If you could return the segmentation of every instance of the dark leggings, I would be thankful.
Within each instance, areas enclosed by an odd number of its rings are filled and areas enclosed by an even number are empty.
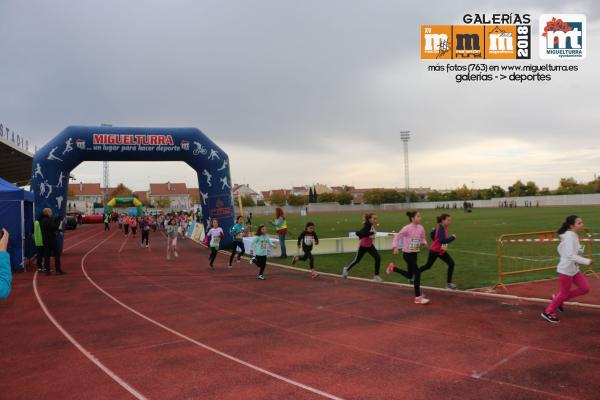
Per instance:
[[[266,266],[267,256],[255,256],[255,264],[260,268],[259,273],[259,275],[263,275],[264,271]]]
[[[218,251],[218,248],[216,247],[212,247],[212,246],[210,247],[211,251],[209,258],[209,265],[212,267]]]
[[[309,260],[309,263],[310,269],[314,269],[314,258],[312,254],[312,247],[303,247],[303,252],[304,252],[303,256],[299,257],[300,262],[301,261],[304,261]]]
[[[145,241],[146,246],[147,245],[149,244],[149,231],[147,230],[142,230],[141,241],[142,245]]]
[[[233,241],[232,245],[231,254],[229,261],[229,265],[231,265],[236,254],[236,253],[238,246],[241,250],[238,256],[238,260],[244,255],[245,251],[245,249],[243,241]]]
[[[403,253],[403,257],[408,267],[408,271],[403,270],[397,267],[394,267],[394,271],[401,274],[408,279],[412,279],[413,280],[415,295],[416,297],[421,296],[420,286],[421,274],[417,262],[418,253],[414,252],[408,253]]]
[[[434,263],[438,258],[442,259],[448,266],[447,275],[447,283],[452,283],[452,280],[455,263],[450,255],[446,252],[442,254],[431,250],[429,252],[427,263],[423,266],[419,268],[420,272],[430,269]]]
[[[126,235],[128,235],[129,231],[129,226],[128,224],[124,224],[123,227],[125,236]]]
[[[346,268],[348,271],[357,264],[358,264],[366,253],[368,253],[375,259],[374,272],[375,275],[379,275],[380,267],[380,263],[381,261],[380,256],[374,245],[369,246],[371,247],[359,247],[358,251],[355,257],[351,262]]]

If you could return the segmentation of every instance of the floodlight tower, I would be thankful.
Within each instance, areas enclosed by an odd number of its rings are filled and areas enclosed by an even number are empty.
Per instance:
[[[106,204],[109,199],[108,200],[109,192],[108,194],[109,188],[109,165],[108,161],[103,161],[103,190],[104,204]],[[102,123],[101,126],[106,127],[112,127],[112,124],[108,124]]]
[[[410,139],[410,131],[400,131],[400,137],[403,143],[404,153],[404,159],[405,181],[405,199],[406,203],[410,203],[409,180],[409,172],[408,149],[408,143]]]

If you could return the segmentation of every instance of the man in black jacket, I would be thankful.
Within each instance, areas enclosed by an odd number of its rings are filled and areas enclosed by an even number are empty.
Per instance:
[[[44,248],[44,271],[48,276],[51,272],[50,267],[50,257],[54,255],[55,263],[55,270],[57,275],[61,275],[65,273],[61,269],[60,255],[61,251],[60,250],[58,236],[60,224],[60,218],[52,218],[52,211],[49,207],[42,210],[42,216],[40,222]]]

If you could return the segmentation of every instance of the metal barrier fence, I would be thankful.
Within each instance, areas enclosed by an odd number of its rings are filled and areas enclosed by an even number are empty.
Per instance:
[[[493,289],[500,287],[507,289],[503,282],[504,277],[555,269],[559,261],[559,257],[556,246],[560,243],[560,239],[555,231],[543,231],[541,232],[534,232],[510,234],[501,235],[497,240],[497,250],[498,282]],[[585,231],[580,238],[580,242],[583,247],[583,252],[587,258],[593,259],[593,242],[600,242],[600,239],[595,239],[593,234]],[[581,272],[598,276],[591,265]]]

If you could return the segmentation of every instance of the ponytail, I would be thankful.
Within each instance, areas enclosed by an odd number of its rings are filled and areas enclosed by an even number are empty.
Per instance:
[[[578,217],[577,215],[569,215],[562,224],[560,228],[559,228],[557,232],[558,234],[562,234],[569,230],[571,226],[573,226],[575,223]]]
[[[444,213],[437,217],[436,216],[436,220],[438,224],[439,224],[450,216],[449,214]]]

